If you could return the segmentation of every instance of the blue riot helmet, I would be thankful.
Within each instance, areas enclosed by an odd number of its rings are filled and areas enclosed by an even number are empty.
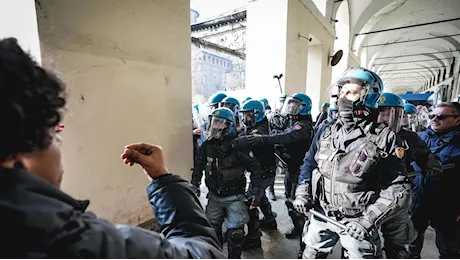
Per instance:
[[[328,102],[324,102],[322,106],[323,109],[328,108],[330,107],[330,103]]]
[[[224,107],[228,108],[233,111],[234,115],[237,116],[240,109],[240,102],[235,98],[227,96],[220,102],[220,107]]]
[[[262,102],[263,105],[266,110],[268,109],[272,109],[271,108],[267,99],[265,98],[261,99],[260,102]]]
[[[223,99],[227,97],[228,96],[224,93],[222,92],[218,92],[210,96],[210,98],[208,100],[208,104],[212,109],[216,109],[219,105],[219,104]]]
[[[397,133],[401,130],[403,115],[404,117],[404,103],[401,97],[395,94],[391,93],[383,93],[379,100],[378,105],[379,111],[378,120],[379,124],[384,122],[387,123],[391,130]]]
[[[311,111],[312,103],[310,98],[306,95],[302,93],[297,93],[289,97],[287,97],[283,106],[281,113],[283,115],[290,115],[294,116],[299,115],[310,115]]]
[[[215,109],[209,116],[209,120],[208,125],[206,132],[206,139],[222,139],[229,134],[235,133],[235,117],[233,113],[230,109],[223,107]]]
[[[250,100],[246,102],[243,105],[242,109],[240,111],[240,121],[243,128],[250,128],[254,127],[257,123],[261,122],[265,117],[264,112],[266,111],[262,102],[257,100]]]
[[[418,124],[417,111],[417,109],[415,105],[408,103],[407,102],[404,106],[405,111],[402,122],[403,127],[409,128],[410,129],[415,132]]]
[[[334,104],[330,106],[328,110],[328,116],[327,120],[330,122],[332,122],[336,120],[338,116],[338,109],[336,105]]]
[[[355,102],[354,105],[360,108],[360,105],[369,108],[377,108],[379,99],[383,90],[383,83],[379,76],[375,73],[361,67],[353,67],[346,70],[339,78],[336,84],[339,88],[340,96],[347,95],[347,99]],[[362,86],[361,93],[354,93],[350,90],[343,86],[349,83],[354,83]]]

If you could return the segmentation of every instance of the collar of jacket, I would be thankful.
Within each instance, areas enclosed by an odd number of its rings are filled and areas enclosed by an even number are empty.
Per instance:
[[[15,189],[20,189],[58,200],[71,206],[76,210],[83,212],[86,210],[89,204],[89,200],[78,200],[74,199],[38,176],[34,174],[23,169],[15,168],[0,168],[0,190]],[[1,196],[0,200],[2,200]]]
[[[459,126],[455,128],[451,131],[447,133],[439,135],[429,126],[426,131],[426,132],[430,138],[434,138],[439,139],[446,143],[449,143],[453,140],[458,141],[460,141],[460,126]]]

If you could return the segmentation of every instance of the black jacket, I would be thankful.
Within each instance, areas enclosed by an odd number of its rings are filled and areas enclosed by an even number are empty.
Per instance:
[[[261,167],[264,172],[261,177],[264,179],[274,177],[276,173],[276,159],[274,146],[269,144],[265,144],[260,146],[253,149],[254,154],[260,163]],[[260,122],[256,124],[252,129],[248,129],[247,133],[241,135],[270,135],[269,126],[269,121],[265,118]]]
[[[278,144],[283,146],[282,159],[287,163],[289,174],[300,174],[300,166],[302,165],[305,155],[310,147],[314,133],[312,124],[311,117],[307,116],[297,116],[295,117],[291,117],[291,122],[289,126],[283,133],[275,134],[271,135],[263,141],[267,144],[272,145]]]
[[[224,197],[240,194],[245,194],[246,181],[245,170],[251,172],[251,181],[254,187],[253,192],[260,196],[259,190],[255,188],[262,174],[262,169],[259,162],[255,157],[252,151],[231,148],[226,152],[224,156],[219,156],[216,150],[231,146],[231,142],[236,135],[225,136],[224,140],[216,139],[210,139],[205,141],[200,148],[199,156],[194,167],[191,183],[196,186],[200,185],[203,169],[205,172],[205,179],[206,185],[210,191],[217,196]]]
[[[426,170],[426,167],[429,155],[431,154],[431,152],[426,144],[418,135],[418,134],[412,131],[402,129],[397,135],[408,144],[408,148],[406,151],[405,159],[406,163],[406,167],[409,172],[415,171],[411,165],[412,162],[416,162],[417,164],[423,171]]]
[[[30,172],[18,169],[0,169],[0,257],[5,258],[225,258],[213,229],[206,218],[198,200],[194,194],[189,183],[181,177],[169,174],[155,179],[147,188],[148,196],[162,234],[131,226],[123,225],[114,225],[106,220],[96,217],[92,212],[84,212],[90,202],[76,200]]]

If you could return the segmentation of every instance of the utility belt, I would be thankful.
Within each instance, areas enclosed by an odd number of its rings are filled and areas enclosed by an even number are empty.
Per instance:
[[[244,186],[236,185],[233,187],[221,187],[211,188],[209,189],[212,193],[218,197],[226,197],[234,195],[243,194],[245,193],[245,188]]]
[[[322,206],[321,208],[323,209],[325,215],[329,217],[332,217],[339,221],[343,219],[358,218],[363,216],[362,212],[360,212],[356,214],[351,215],[347,214],[345,214],[338,209],[332,207],[326,206],[327,207]]]

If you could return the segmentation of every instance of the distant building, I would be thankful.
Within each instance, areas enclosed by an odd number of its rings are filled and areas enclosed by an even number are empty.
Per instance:
[[[213,44],[216,48],[208,47],[200,48],[192,44],[192,96],[200,95],[207,98],[215,92],[223,90],[237,90],[245,88],[245,61],[242,57],[246,46],[246,32],[245,28],[246,18],[246,10],[239,10],[228,14],[223,14],[204,22],[198,23],[192,23],[192,37],[200,39]],[[218,48],[222,46],[225,50]],[[242,55],[234,55],[237,53]]]

